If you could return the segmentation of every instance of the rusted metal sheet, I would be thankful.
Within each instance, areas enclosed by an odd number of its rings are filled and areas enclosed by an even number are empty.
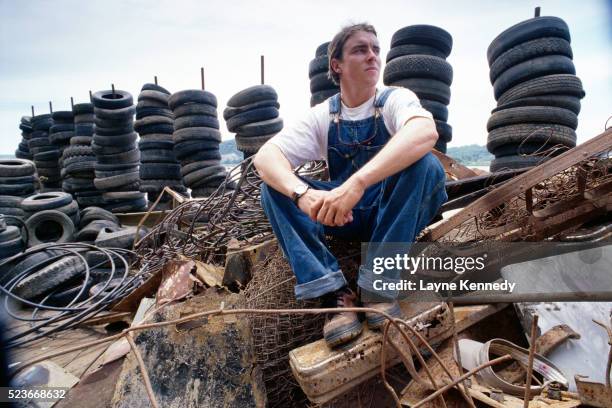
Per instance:
[[[578,392],[581,402],[590,406],[602,408],[612,408],[612,388],[600,383],[588,380],[588,377],[585,377],[578,375],[574,377]]]
[[[565,324],[555,326],[547,331],[536,340],[536,353],[546,356],[547,355],[563,343],[570,339],[580,339],[580,334],[576,333],[572,328]]]
[[[435,241],[441,238],[454,229],[475,216],[481,214],[501,205],[527,190],[531,187],[596,154],[612,147],[612,129],[609,129],[594,138],[556,157],[506,182],[505,185],[492,191],[474,202],[435,227],[425,232],[423,239],[427,241]]]
[[[303,391],[312,402],[320,404],[329,401],[379,373],[382,336],[380,332],[371,331],[365,328],[361,336],[343,349],[331,350],[323,339],[293,350],[288,354],[292,371]],[[413,327],[417,328],[430,344],[437,344],[452,336],[450,313],[446,304],[428,303],[413,303],[401,302],[404,316],[413,316],[406,321]],[[490,315],[502,309],[506,305],[470,307],[468,311],[461,312],[463,308],[455,308],[456,322],[456,330],[461,331]],[[387,365],[392,366],[400,362],[400,358],[392,347],[386,347]],[[402,350],[410,350],[405,341],[397,332],[390,336],[390,340]],[[416,345],[420,343],[417,338],[411,336]]]
[[[156,303],[159,305],[172,300],[183,298],[193,292],[194,280],[191,275],[191,271],[196,267],[195,262],[191,260],[169,260],[164,265],[162,269],[162,278],[161,283],[157,292]]]
[[[473,177],[478,175],[475,171],[463,165],[447,155],[436,150],[432,150],[432,153],[436,156],[443,166],[448,179],[460,179],[469,177]]]

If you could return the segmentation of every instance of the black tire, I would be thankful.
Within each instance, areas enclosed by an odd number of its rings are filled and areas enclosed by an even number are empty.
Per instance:
[[[148,150],[159,150],[157,149],[171,150],[173,149],[174,143],[172,139],[166,140],[145,140],[141,139],[138,144],[138,147],[142,152]]]
[[[137,130],[140,135],[155,134],[172,134],[174,130],[174,125],[166,123],[159,123],[153,124],[143,125],[139,126],[138,130]]]
[[[104,206],[114,213],[119,213],[142,212],[147,209],[147,202],[146,198],[142,198],[142,199],[126,201],[119,202],[113,203],[108,203]],[[111,243],[110,247],[115,247],[118,245],[112,245]],[[100,245],[97,242],[96,245]]]
[[[16,217],[25,218],[26,214],[25,213],[21,208],[17,207],[0,207],[0,214],[5,215],[14,216]],[[12,221],[7,219],[7,221],[6,219],[8,225],[14,225],[16,224],[12,224],[8,221]]]
[[[77,124],[92,123],[93,123],[95,119],[95,115],[93,113],[89,114],[76,115],[74,121],[75,127]]]
[[[140,180],[139,171],[133,171],[135,172],[125,173],[114,176],[102,178],[95,178],[94,183],[97,189],[103,191],[110,191],[114,189],[117,191],[121,187],[129,184],[136,183]]]
[[[40,167],[40,162],[53,161],[57,164],[58,160],[59,159],[61,155],[59,150],[48,150],[50,151],[45,151],[38,153],[33,156],[34,158],[34,162],[36,163],[37,167]],[[48,166],[44,166],[42,167],[46,167]]]
[[[104,220],[109,221],[115,224],[120,225],[119,219],[113,214],[111,212],[99,207],[89,207],[81,211],[81,220],[78,227],[82,228],[87,225],[93,221],[98,220]]]
[[[193,189],[195,188],[208,187],[217,187],[222,184],[225,180],[227,174],[223,171],[198,180],[194,183],[188,186]]]
[[[184,116],[174,119],[174,130],[178,130],[186,128],[197,127],[208,127],[218,129],[219,127],[219,120],[215,117],[203,115],[190,115],[188,116]]]
[[[495,98],[498,99],[506,91],[518,84],[534,78],[550,75],[561,74],[575,74],[575,68],[572,60],[565,56],[557,55],[549,55],[547,56],[539,57],[528,60],[511,67],[502,73],[496,80],[493,85]]]
[[[173,119],[174,117],[173,113],[169,108],[151,107],[142,107],[136,109],[136,120],[142,119],[146,117],[153,116],[160,116],[167,117]]]
[[[20,237],[21,236],[21,232],[19,228],[14,226],[13,226],[8,225],[4,230],[0,231],[0,243],[8,241],[13,240]]]
[[[551,158],[548,157],[539,156],[506,156],[493,159],[490,165],[490,172],[497,172],[506,169],[510,170],[515,169],[519,169],[531,167],[541,164]]]
[[[19,197],[10,196],[4,195],[0,195],[0,207],[5,207],[20,208],[23,198]]]
[[[137,108],[133,105],[131,105],[124,108],[118,109],[114,109],[94,108],[94,113],[95,117],[94,120],[103,119],[112,122],[119,122],[128,120],[133,119]]]
[[[149,194],[149,201],[153,201],[166,185],[172,189],[177,192],[186,192],[186,188],[182,185],[182,180],[163,179],[161,180],[143,180],[140,187],[140,191],[156,195],[153,197]]]
[[[34,183],[37,181],[35,176],[33,175],[27,175],[29,176],[9,177],[0,177],[0,184],[21,184]]]
[[[113,203],[129,201],[140,200],[145,198],[145,194],[139,190],[137,191],[126,191],[110,192],[106,192],[102,195],[104,199],[107,203]]]
[[[429,46],[425,45],[415,44],[408,44],[406,45],[401,45],[390,49],[386,57],[386,63],[387,63],[396,58],[407,55],[428,55],[435,56],[441,58],[446,58],[445,53],[434,47]]]
[[[497,128],[510,125],[525,123],[543,123],[563,125],[575,130],[578,124],[578,119],[577,115],[567,109],[543,106],[538,106],[534,107],[518,107],[500,111],[491,115],[487,123],[487,132]]]
[[[112,147],[118,147],[133,146],[136,141],[138,137],[137,132],[129,132],[131,133],[119,134],[110,136],[106,136],[97,134],[94,135],[92,143],[92,151],[97,154],[94,145],[97,145],[101,147],[107,146]]]
[[[69,131],[73,131],[74,129],[74,124],[72,123],[68,124],[64,123],[56,123],[49,128],[49,133],[50,135],[56,133]]]
[[[134,129],[138,132],[147,126],[160,124],[171,125],[174,123],[174,119],[170,117],[164,116],[148,116],[138,120],[134,124]]]
[[[195,197],[207,197],[211,195],[217,191],[219,187],[199,187],[201,188],[196,188],[192,189],[192,196]]]
[[[329,41],[322,44],[317,47],[315,53],[315,57],[319,57],[323,55],[328,55],[329,50],[328,49],[330,43]]]
[[[123,120],[113,120],[96,117],[94,123],[96,128],[96,132],[101,129],[109,133],[111,132],[110,129],[117,129],[124,128],[131,125],[132,129],[134,124],[134,119],[130,118]]]
[[[57,145],[67,145],[72,137],[74,137],[74,131],[67,131],[63,132],[51,133],[49,136],[49,141],[54,144]]]
[[[271,100],[265,100],[253,103],[253,104],[246,105],[239,107],[233,107],[227,106],[223,112],[223,116],[226,121],[235,116],[236,115],[255,109],[259,108],[268,107],[273,107],[277,109],[280,109],[280,104],[275,100],[269,99]]]
[[[323,56],[316,57],[309,63],[309,67],[308,74],[310,79],[316,75],[323,73],[327,74],[329,66],[329,60],[327,55],[321,55]]]
[[[197,184],[201,180],[205,180],[211,176],[219,173],[225,171],[225,166],[219,165],[217,166],[213,166],[199,169],[188,174],[184,175],[183,180],[185,185],[190,186]]]
[[[78,192],[74,194],[78,196],[77,197],[76,199],[80,206],[83,207],[88,208],[91,206],[100,206],[105,204],[100,192],[98,195],[88,196],[80,196],[79,197]]]
[[[141,228],[138,232],[138,238],[136,235],[136,227],[130,227],[117,231],[109,231],[101,230],[99,237],[95,240],[95,245],[104,248],[110,247],[131,249],[135,239],[139,239],[148,233],[148,228]],[[146,199],[145,201],[145,209],[146,207]]]
[[[75,136],[93,136],[95,127],[96,126],[92,123],[82,123],[80,124],[75,124]]]
[[[442,153],[446,154],[447,152],[447,144],[439,139],[438,140],[434,147],[434,149]]]
[[[383,79],[385,84],[391,84],[402,79],[415,78],[426,78],[435,79],[443,82],[448,85],[452,85],[453,72],[452,68],[448,62],[441,58],[432,56],[418,55],[408,55],[396,58],[387,64],[384,70]]]
[[[74,104],[73,109],[73,111],[74,115],[91,114],[93,113],[94,105],[91,103],[77,103],[79,104]]]
[[[24,249],[24,243],[22,237],[18,237],[0,243],[0,259],[4,259],[14,255],[20,252]],[[9,226],[12,228],[17,228],[19,227],[13,226]]]
[[[202,127],[196,127],[192,128],[186,128],[178,130],[173,133],[174,145],[189,141],[202,140],[207,140],[214,141],[220,144],[221,140],[221,134],[219,130],[214,128]]]
[[[197,151],[189,154],[179,159],[182,166],[192,163],[197,162],[211,160],[221,160],[221,155],[219,150],[212,149],[214,150],[209,150]]]
[[[519,44],[500,55],[490,67],[490,80],[492,84],[503,72],[513,66],[525,61],[538,57],[549,55],[562,55],[572,59],[573,55],[570,43],[562,38],[548,37],[543,38],[539,38]]]
[[[574,75],[564,74],[558,75],[550,75],[532,79],[528,81],[518,84],[505,92],[498,99],[498,105],[510,102],[521,98],[537,96],[552,95],[569,95],[582,99],[585,95],[580,79]]]
[[[235,115],[226,122],[227,127],[230,132],[236,132],[238,128],[249,123],[260,122],[279,117],[279,110],[273,107],[267,107],[265,108],[259,108],[239,114]]]
[[[91,146],[79,146],[71,145],[64,150],[63,155],[64,160],[65,160],[71,157],[78,156],[93,156],[94,154],[92,150]]]
[[[217,108],[207,104],[197,103],[192,104],[188,104],[177,107],[174,111],[174,118],[179,118],[184,116],[199,115],[203,115],[217,118]]]
[[[487,148],[491,153],[496,154],[496,149],[500,146],[507,144],[516,144],[525,141],[525,143],[545,143],[554,144],[571,145],[576,143],[576,134],[574,130],[565,126],[550,124],[521,124],[519,125],[512,125],[498,128],[491,131],[488,136],[487,143]]]
[[[155,90],[144,90],[142,91],[141,91],[138,97],[138,101],[147,100],[153,100],[162,103],[168,104],[168,100],[170,96],[168,93],[162,92]]]
[[[249,123],[244,125],[237,129],[237,134],[240,134],[241,137],[256,137],[266,135],[273,135],[281,131],[283,127],[283,122],[282,118],[275,118],[268,120],[259,122]]]
[[[140,152],[138,148],[136,148],[125,152],[116,154],[102,155],[97,155],[96,158],[97,162],[101,164],[127,163],[138,163],[140,160]]]
[[[447,106],[439,102],[426,99],[421,99],[420,102],[423,108],[430,112],[433,115],[434,119],[439,120],[445,122],[448,120],[448,111]]]
[[[581,109],[581,105],[580,98],[567,95],[544,95],[538,96],[521,98],[499,105],[491,111],[493,113],[512,108],[530,106],[545,106],[563,108],[571,111],[575,114],[578,115]]]
[[[393,34],[391,41],[391,48],[401,45],[412,44],[427,45],[438,49],[445,54],[444,58],[448,57],[452,48],[452,36],[446,31],[439,27],[428,25],[411,25],[400,29]]]
[[[96,159],[89,156],[78,156],[72,159],[69,163],[64,163],[64,169],[67,174],[75,174],[92,173],[95,167]],[[82,160],[75,160],[80,159]]]
[[[446,143],[450,142],[452,139],[452,127],[445,122],[439,121],[440,120],[435,120],[436,127],[438,134],[438,140],[440,140]]]
[[[338,85],[334,83],[332,79],[331,80],[326,72],[322,73],[316,75],[311,78],[310,83],[310,89],[311,93],[314,93],[331,89],[335,89],[338,88]]]
[[[31,194],[35,192],[35,188],[33,183],[29,183],[25,184],[0,184],[0,195],[16,195],[20,196],[27,195]]]
[[[114,136],[126,134],[134,132],[133,122],[129,122],[120,126],[112,127],[103,127],[96,125],[95,130],[95,135],[106,136]]]
[[[156,100],[148,99],[143,99],[138,102],[136,106],[137,111],[137,113],[139,109],[148,108],[156,108],[169,109],[169,107],[168,103],[162,102]]]
[[[140,178],[144,180],[149,179],[161,179],[165,178],[172,179],[181,179],[180,164],[170,163],[153,163],[148,165],[140,167]]]
[[[141,150],[141,163],[144,164],[154,163],[158,162],[163,163],[176,163],[177,161],[173,149],[150,149],[146,150]],[[141,164],[141,169],[143,167]]]
[[[440,81],[434,79],[416,78],[398,80],[390,85],[406,88],[413,92],[421,99],[425,99],[438,102],[447,105],[450,103],[451,91],[448,85]]]
[[[168,106],[174,111],[178,107],[186,104],[195,103],[202,103],[210,105],[216,108],[217,106],[217,101],[216,97],[212,93],[202,90],[183,90],[175,93],[171,95],[168,101]]]
[[[117,163],[111,164],[107,164],[95,163],[95,171],[119,171],[121,170],[125,172],[132,172],[137,170],[138,164],[131,163],[123,164]]]
[[[167,142],[168,141],[172,143],[173,139],[172,135],[164,134],[148,134],[140,137],[141,142],[145,141],[150,142],[156,141],[155,142],[159,141],[163,142]]]
[[[93,152],[97,155],[108,154],[112,154],[121,153],[135,148],[137,144],[133,143],[117,146],[100,146],[94,143],[93,142],[91,146]]]
[[[33,195],[24,199],[21,203],[21,208],[28,213],[34,213],[40,211],[55,209],[69,204],[74,200],[70,194],[62,192],[47,192]]]
[[[58,243],[71,242],[73,238],[75,229],[74,224],[68,215],[56,210],[46,210],[37,212],[26,221],[26,225],[29,235],[29,245],[30,247],[44,243],[53,242]]]
[[[142,86],[141,91],[156,91],[164,93],[168,95],[172,94],[165,88],[156,84],[152,83],[146,83]]]
[[[511,156],[519,155],[520,156],[536,154],[541,154],[555,156],[566,151],[566,150],[575,146],[575,145],[560,147],[560,145],[556,145],[543,143],[517,143],[515,144],[506,144],[497,148],[495,152],[496,157]]]
[[[270,138],[274,136],[274,134],[265,135],[253,137],[241,137],[240,135],[236,135],[235,139],[237,148],[240,151],[244,153],[256,153]]]
[[[32,300],[40,296],[48,293],[61,286],[72,279],[84,274],[86,265],[80,257],[75,255],[70,255],[60,259],[21,280],[14,288],[13,292],[17,295],[27,300]]]
[[[108,109],[118,109],[125,108],[129,106],[133,105],[133,99],[132,95],[128,92],[120,90],[115,90],[115,93],[111,90],[104,90],[93,93],[92,100],[94,107]]]
[[[31,161],[22,159],[8,159],[4,160],[0,160],[0,177],[14,177],[34,175],[35,171],[35,166]]]
[[[41,268],[58,259],[63,256],[66,252],[55,250],[38,251],[25,256],[21,260],[0,276],[0,283],[5,284],[26,270],[36,266],[41,267]]]
[[[267,85],[257,85],[245,89],[241,91],[234,95],[228,100],[227,105],[233,107],[239,107],[257,102],[264,100],[278,100],[278,96],[275,90],[271,86]]]
[[[505,30],[492,41],[487,50],[487,57],[490,67],[498,57],[503,53],[518,44],[523,43],[536,38],[549,37],[555,37],[562,38],[570,42],[570,35],[568,26],[563,20],[557,17],[549,16],[537,17],[526,20],[512,26]]]
[[[174,144],[174,152],[177,158],[181,159],[187,156],[200,151],[213,150],[218,150],[219,146],[219,142],[212,140],[194,140]]]
[[[208,167],[216,166],[220,165],[220,160],[213,159],[211,160],[207,160],[195,162],[189,164],[184,166],[181,166],[181,175],[183,176],[197,170]]]
[[[325,90],[312,94],[310,100],[310,106],[313,107],[325,101],[340,92],[338,87],[335,87],[337,88]]]

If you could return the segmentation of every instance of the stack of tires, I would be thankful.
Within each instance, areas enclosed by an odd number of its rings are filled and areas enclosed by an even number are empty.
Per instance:
[[[10,257],[24,250],[25,248],[25,243],[21,233],[21,229],[17,226],[9,225],[2,219],[0,219],[0,260]]]
[[[439,27],[428,25],[412,25],[400,29],[393,34],[391,42],[391,48],[386,58],[386,65],[384,70],[383,79],[385,85],[405,87],[414,92],[419,97],[422,107],[432,113],[434,118],[439,137],[435,147],[439,151],[446,153],[446,146],[452,139],[452,127],[447,123],[448,115],[447,106],[450,102],[450,87],[453,77],[453,71],[451,66],[446,60],[452,49],[452,36],[446,31]]]
[[[63,171],[65,176],[62,186],[63,190],[72,194],[81,208],[103,205],[104,203],[101,192],[97,190],[94,184],[96,158],[91,145],[94,128],[94,123],[93,104],[89,103],[74,104],[73,110],[75,127],[74,135],[70,140],[70,144],[64,151],[62,157]]]
[[[135,129],[140,135],[139,147],[141,154],[140,176],[141,180],[140,191],[147,193],[149,204],[156,200],[162,190],[167,186],[180,193],[185,193],[187,189],[183,186],[180,170],[180,165],[175,156],[173,136],[174,128],[174,116],[167,103],[171,93],[163,87],[153,84],[147,83],[142,88],[138,98],[138,103],[136,107],[136,116]],[[173,198],[165,194],[156,208],[167,207]]]
[[[47,192],[33,195],[24,199],[21,203],[21,207],[25,214],[26,220],[25,224],[29,234],[29,247],[43,243],[56,242],[60,243],[72,241],[74,236],[75,226],[79,225],[80,217],[79,207],[77,203],[70,194],[63,192]]]
[[[37,182],[34,163],[28,160],[22,159],[10,159],[8,160],[0,160],[0,214],[24,218],[26,215],[21,208],[21,201],[26,197],[34,193]],[[6,223],[10,225],[20,225],[18,221],[7,219]]]
[[[223,114],[228,130],[236,134],[235,139],[238,150],[242,151],[246,159],[258,151],[263,144],[283,128],[283,120],[279,116],[279,110],[278,96],[274,88],[268,85],[256,85],[243,90],[234,95],[229,99],[228,104]]]
[[[202,90],[185,90],[174,93],[169,97],[168,104],[174,115],[174,130],[173,135],[175,155],[180,164],[179,174],[182,178],[184,185],[190,188],[192,197],[201,197],[206,196],[216,189],[225,177],[225,168],[220,165],[221,157],[219,150],[221,138],[217,116],[217,99],[212,93]],[[173,177],[177,176],[173,172]]]
[[[43,191],[51,191],[60,189],[61,176],[58,159],[59,157],[59,149],[49,140],[49,130],[53,125],[53,119],[51,114],[43,114],[34,116],[31,121],[33,130],[30,136],[29,145],[30,152],[32,153],[34,162],[39,176]]]
[[[329,61],[328,56],[328,47],[330,43],[329,41],[318,46],[315,53],[315,58],[309,62],[309,73],[311,97],[310,102],[310,106],[312,107],[319,104],[340,91],[339,86],[334,83],[328,76]]]
[[[58,148],[59,155],[57,158],[60,169],[61,176],[64,181],[65,177],[65,169],[62,160],[63,151],[69,146],[70,140],[74,135],[74,116],[72,111],[56,111],[51,114],[52,116],[54,123],[49,130],[49,139],[52,144]]]
[[[32,132],[31,117],[29,116],[23,116],[20,121],[20,126],[22,139],[17,148],[15,152],[15,157],[20,159],[33,160],[33,157],[29,149],[28,141],[29,141]]]
[[[580,80],[575,74],[568,26],[562,19],[550,16],[533,18],[514,25],[503,32],[494,39],[487,50],[487,56],[490,68],[490,78],[497,104],[487,124],[488,135],[487,148],[495,157],[490,166],[491,172],[506,168],[516,169],[534,166],[556,153],[561,153],[564,149],[553,149],[551,154],[539,155],[535,153],[549,151],[553,146],[570,148],[576,145],[576,131],[581,104],[580,100],[585,94]]]
[[[92,99],[94,110],[95,131],[92,144],[92,149],[96,157],[94,184],[98,190],[103,191],[104,208],[113,212],[136,212],[145,210],[147,205],[146,196],[139,190],[140,184],[139,166],[140,162],[140,153],[136,143],[137,135],[134,131],[134,116],[135,110],[132,95],[125,91],[117,90],[105,90],[94,93]]]

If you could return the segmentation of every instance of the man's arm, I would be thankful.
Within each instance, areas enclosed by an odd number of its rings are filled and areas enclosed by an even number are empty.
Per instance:
[[[352,210],[364,194],[365,189],[378,182],[406,168],[420,159],[433,149],[438,137],[434,121],[424,117],[414,117],[406,122],[403,126],[372,159],[340,186],[332,191],[316,204],[312,210],[316,215],[317,220],[325,225],[336,226],[341,226],[345,224]]]
[[[266,143],[258,151],[254,159],[254,164],[263,181],[270,186],[281,193],[289,197],[292,196],[294,187],[302,182],[293,172],[290,163],[280,149],[275,145],[271,143]]]

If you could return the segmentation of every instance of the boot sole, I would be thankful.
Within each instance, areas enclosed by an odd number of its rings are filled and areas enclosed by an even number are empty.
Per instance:
[[[366,313],[366,320],[369,328],[375,330],[380,330],[384,325],[387,319],[383,315],[371,313]],[[398,303],[397,303],[386,313],[395,318],[402,318],[402,313]]]
[[[328,346],[332,348],[343,344],[348,342],[352,340],[360,335],[363,329],[361,322],[357,321],[351,324],[339,327],[329,332],[324,335],[325,340]]]

